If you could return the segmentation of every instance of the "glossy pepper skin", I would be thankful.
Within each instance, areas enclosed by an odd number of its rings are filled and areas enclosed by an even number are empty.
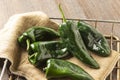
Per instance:
[[[70,62],[64,60],[56,59],[49,59],[47,62],[47,67],[45,68],[45,72],[46,76],[48,79],[52,78],[56,78],[67,77],[71,79],[72,80],[94,80],[89,74],[80,67]]]
[[[30,28],[23,33],[18,39],[18,41],[22,47],[26,47],[27,46],[27,42],[26,42],[28,39],[29,43],[29,44],[37,41],[47,41],[52,40],[59,37],[59,34],[55,31],[52,29],[45,27],[33,27],[31,28]]]
[[[89,66],[89,67],[97,69],[100,68],[99,64],[95,61],[93,57],[89,54],[84,44],[78,29],[76,23],[72,21],[67,21],[62,10],[61,6],[59,4],[59,9],[62,15],[63,21],[64,22],[60,25],[59,26],[59,30],[60,36],[62,40],[68,49],[69,53],[70,51],[71,53],[72,54],[81,61]]]
[[[41,65],[41,63],[46,61],[47,59],[52,58],[63,58],[67,56],[68,54],[67,49],[61,41],[46,41],[44,42],[36,42],[31,44],[29,48],[28,53],[29,57],[28,58],[29,60],[32,64],[38,66],[36,65]]]
[[[76,22],[71,21],[67,21],[63,23],[62,23],[59,28],[59,31],[61,38],[66,45],[66,46],[71,53],[80,60],[84,63],[88,65],[90,67],[98,69],[99,67],[99,65],[94,59],[88,52],[84,44],[78,29],[76,24],[74,23]]]
[[[79,27],[79,32],[80,32],[82,37],[85,44],[88,49],[94,52],[98,55],[103,56],[109,56],[111,52],[109,45],[104,36],[100,33],[93,27],[86,23],[82,21],[80,21],[77,23],[78,29]]]

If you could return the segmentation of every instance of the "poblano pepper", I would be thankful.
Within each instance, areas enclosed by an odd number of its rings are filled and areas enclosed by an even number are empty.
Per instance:
[[[26,46],[29,47],[29,44],[37,41],[49,41],[49,40],[52,40],[59,37],[59,34],[55,31],[54,30],[46,27],[32,27],[32,28],[30,28],[23,33],[22,35],[18,38],[18,41],[20,43],[21,46],[26,47]],[[28,46],[27,45],[28,45]]]
[[[77,24],[79,31],[80,32],[84,42],[87,48],[92,51],[101,56],[109,56],[111,52],[109,45],[104,36],[100,33],[93,27],[86,23],[82,21],[79,21]]]
[[[61,41],[46,41],[42,42],[36,42],[31,44],[28,50],[28,53],[29,57],[28,58],[29,60],[32,64],[37,66],[38,64],[39,66],[43,63],[41,62],[45,62],[47,59],[52,58],[63,58],[67,56],[68,54],[67,49]]]
[[[46,76],[48,79],[52,78],[56,78],[67,77],[71,79],[72,80],[94,80],[89,74],[80,67],[70,62],[64,60],[56,59],[49,59],[47,62],[47,67],[45,68],[45,72]]]
[[[60,7],[59,5],[59,7],[60,9],[62,13],[64,22],[59,26],[59,31],[61,38],[66,45],[66,46],[71,53],[80,60],[84,63],[88,65],[93,68],[99,68],[100,66],[99,65],[94,59],[88,52],[84,44],[78,29],[76,24],[74,23],[76,22],[70,21],[66,21],[66,20],[63,13],[61,8]]]

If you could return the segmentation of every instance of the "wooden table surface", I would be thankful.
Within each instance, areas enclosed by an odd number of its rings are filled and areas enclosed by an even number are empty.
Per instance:
[[[46,13],[49,17],[61,17],[61,16],[60,12],[58,8],[58,4],[61,4],[66,17],[67,18],[75,18],[82,19],[80,18],[90,19],[107,20],[120,20],[120,12],[119,8],[120,6],[120,0],[0,0],[0,29],[3,28],[4,24],[6,23],[10,16],[11,16],[15,14],[28,12],[37,11],[42,11]],[[109,26],[106,24],[101,26],[100,25],[100,30],[105,34],[107,34],[111,32],[111,28],[110,27],[103,27],[105,26]],[[119,26],[116,30],[115,28],[114,35],[120,36],[119,35]],[[104,30],[102,29],[104,28]]]
[[[14,15],[15,14],[28,12],[37,11],[42,11],[46,13],[49,17],[55,17],[60,18],[61,16],[60,12],[58,8],[58,4],[61,4],[65,15],[67,19],[68,18],[87,19],[107,20],[111,20],[120,21],[120,0],[0,0],[0,29],[2,29],[5,23],[6,23],[10,16]],[[98,23],[97,27],[98,26],[99,26],[98,28],[103,34],[107,34],[111,35],[112,27],[110,27],[114,24],[110,23]],[[119,34],[120,28],[120,24],[115,24],[116,27],[114,27],[113,35],[114,35],[120,38],[120,32]]]

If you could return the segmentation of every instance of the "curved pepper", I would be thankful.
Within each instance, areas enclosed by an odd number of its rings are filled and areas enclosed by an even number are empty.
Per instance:
[[[99,68],[99,65],[94,59],[88,52],[84,44],[80,34],[78,30],[77,26],[74,22],[70,21],[68,21],[60,25],[59,30],[61,37],[63,41],[66,45],[66,46],[71,53],[80,60],[86,64],[93,68]]]
[[[25,46],[30,47],[26,45],[30,45],[28,44],[38,41],[45,41],[52,40],[59,37],[59,34],[55,31],[52,29],[44,27],[34,27],[30,28],[23,33],[18,39],[18,43],[19,42],[21,46],[25,47],[27,47]]]
[[[76,23],[72,21],[66,21],[64,14],[59,4],[59,8],[62,14],[63,19],[63,23],[59,26],[59,31],[61,38],[65,44],[69,51],[70,52],[76,57],[84,63],[88,65],[89,67],[98,69],[99,68],[100,68],[99,64],[95,61],[93,57],[89,54],[84,44],[78,29]]]
[[[49,42],[46,41],[44,42],[36,42],[31,44],[29,48],[28,53],[29,57],[28,57],[30,62],[34,65],[37,65],[35,66],[40,65],[42,65],[40,64],[50,58],[63,58],[67,56],[68,55],[67,48],[63,46],[65,45],[61,42],[59,41],[47,41]]]
[[[80,20],[77,24],[79,31],[80,32],[82,37],[85,44],[88,49],[94,52],[98,55],[103,56],[109,56],[111,52],[109,45],[104,36],[100,33],[93,27],[86,23],[81,21]]]
[[[80,67],[70,62],[64,60],[54,59],[49,59],[47,62],[47,67],[45,68],[45,72],[46,76],[48,79],[55,78],[67,77],[73,80],[94,80],[89,74]]]

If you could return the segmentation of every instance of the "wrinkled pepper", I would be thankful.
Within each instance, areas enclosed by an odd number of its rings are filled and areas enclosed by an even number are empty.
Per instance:
[[[72,80],[94,80],[87,72],[80,67],[70,62],[64,60],[56,59],[49,59],[47,62],[47,67],[45,67],[45,72],[46,76],[48,79],[55,78],[67,77],[71,79]]]
[[[66,58],[64,57],[68,56],[68,54],[67,49],[61,41],[45,41],[43,42],[35,42],[31,44],[28,50],[28,53],[29,57],[28,58],[29,60],[32,64],[37,66],[38,64],[39,66],[43,63],[41,62],[45,62],[47,59],[52,58]]]
[[[109,56],[111,52],[109,45],[107,41],[104,36],[95,29],[95,28],[88,24],[82,21],[79,21],[77,24],[79,31],[80,32],[82,37],[85,44],[88,49],[94,52],[98,55],[103,56]]]
[[[30,28],[23,33],[18,39],[18,41],[22,47],[29,47],[30,44],[37,41],[47,41],[55,39],[59,37],[59,34],[55,31],[52,29],[45,27],[34,27]]]
[[[76,24],[74,23],[76,22],[70,21],[66,21],[66,20],[62,11],[61,7],[59,6],[60,9],[62,13],[63,21],[64,21],[59,27],[59,31],[61,38],[68,49],[70,53],[71,52],[73,55],[74,56],[78,58],[78,59],[89,66],[89,67],[98,69],[99,68],[100,68],[99,64],[95,61],[93,57],[89,54],[84,44],[78,29]]]

